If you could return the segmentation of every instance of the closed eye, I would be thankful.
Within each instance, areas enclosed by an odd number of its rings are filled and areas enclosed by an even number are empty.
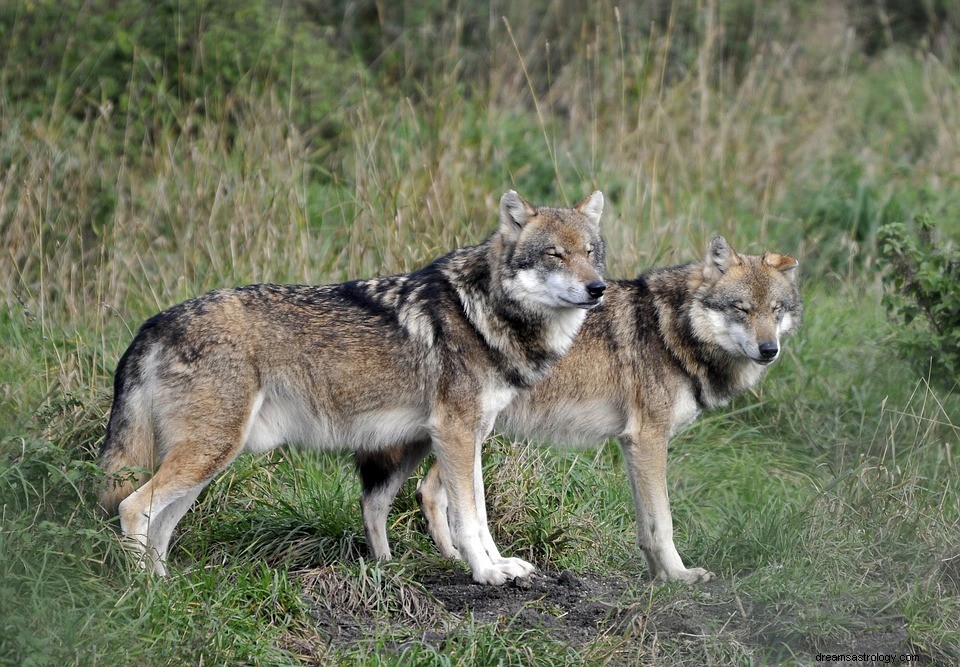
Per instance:
[[[562,259],[563,255],[561,251],[554,247],[550,247],[552,248],[547,248],[544,252],[546,255],[560,259]]]

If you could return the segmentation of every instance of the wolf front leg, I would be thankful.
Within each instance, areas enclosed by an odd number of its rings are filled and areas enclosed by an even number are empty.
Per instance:
[[[683,581],[689,584],[711,581],[715,575],[703,568],[686,568],[675,546],[666,477],[666,466],[669,435],[667,430],[659,431],[653,429],[645,432],[636,432],[620,439],[635,506],[638,543],[646,558],[652,576],[663,581]]]
[[[489,537],[489,531],[485,524],[485,512],[478,512],[478,499],[482,502],[482,478],[474,469],[479,463],[478,450],[486,434],[476,435],[455,420],[440,420],[448,422],[438,424],[434,438],[434,446],[439,465],[439,472],[448,495],[450,530],[452,542],[469,566],[475,581],[484,584],[500,585],[514,579],[528,576],[534,569],[532,565],[520,559],[503,559]],[[487,550],[492,546],[493,554]]]
[[[475,500],[480,523],[480,540],[493,563],[500,568],[509,568],[513,571],[521,571],[520,578],[526,578],[537,570],[531,563],[519,558],[502,556],[494,541],[490,531],[485,502],[484,485],[482,474],[482,445],[485,441],[484,437],[477,441],[475,449],[474,480]]]
[[[463,559],[454,545],[451,535],[448,514],[449,500],[440,473],[439,465],[435,463],[428,471],[424,478],[419,482],[416,497],[427,525],[428,531],[443,558]],[[495,564],[502,563],[511,563],[525,572],[524,577],[536,571],[532,565],[520,558],[502,557],[489,530],[489,523],[486,517],[483,496],[482,477],[475,482],[478,513],[480,517],[481,533],[481,540],[487,553]],[[478,464],[475,468],[478,474],[482,471]]]

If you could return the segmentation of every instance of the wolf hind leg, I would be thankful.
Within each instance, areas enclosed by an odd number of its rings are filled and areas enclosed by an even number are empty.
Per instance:
[[[194,441],[178,443],[170,448],[155,475],[120,504],[119,511],[124,540],[141,559],[141,563],[149,570],[161,576],[166,574],[165,562],[173,530],[199,493],[214,476],[223,470],[236,458],[240,450],[240,433],[238,428],[235,438],[222,439],[222,435],[208,447]]]
[[[423,478],[418,482],[416,498],[426,523],[427,529],[440,554],[445,558],[462,559],[460,553],[453,544],[449,524],[448,513],[449,503],[446,491],[442,483],[439,464],[434,463]]]
[[[183,488],[181,484],[164,484],[165,476],[161,476],[162,468],[156,476],[138,489],[121,502],[119,508],[121,527],[125,543],[139,557],[141,565],[149,571],[161,576],[166,576],[165,557],[169,544],[156,540],[165,536],[169,539],[173,529],[172,522],[167,522],[166,527],[160,517],[168,507],[175,504],[188,494],[190,487]]]
[[[165,509],[156,516],[148,527],[147,541],[157,552],[159,563],[166,563],[173,530],[189,509],[199,495],[209,482],[208,480],[187,491],[184,496],[174,501]]]
[[[430,440],[426,440],[374,453],[357,453],[356,462],[363,489],[360,500],[364,529],[369,550],[376,560],[389,560],[392,556],[386,529],[389,511],[399,490],[430,450]]]

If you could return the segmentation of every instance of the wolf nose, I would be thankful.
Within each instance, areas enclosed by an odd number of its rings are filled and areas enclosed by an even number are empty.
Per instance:
[[[601,280],[597,280],[591,282],[586,285],[586,289],[590,297],[596,299],[600,298],[604,293],[607,285]]]
[[[779,349],[778,344],[774,342],[767,342],[759,345],[759,352],[762,358],[767,359],[772,359],[777,356]]]

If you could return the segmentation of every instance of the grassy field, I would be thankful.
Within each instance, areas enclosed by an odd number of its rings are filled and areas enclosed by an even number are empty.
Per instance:
[[[452,8],[443,3],[326,14],[310,3],[162,14],[177,44],[153,40],[142,16],[59,12],[57,2],[13,3],[0,17],[0,257],[0,629],[0,664],[334,664],[816,664],[817,653],[920,655],[925,665],[960,662],[960,399],[954,379],[937,373],[937,359],[903,358],[895,342],[900,328],[880,303],[889,276],[876,244],[880,226],[929,212],[947,246],[960,240],[960,56],[949,30],[903,35],[895,21],[872,33],[867,3],[655,2],[644,10],[543,0],[531,8]],[[758,390],[701,419],[672,443],[670,481],[678,548],[688,564],[713,569],[719,580],[698,587],[652,584],[634,542],[634,518],[620,453],[613,442],[595,451],[561,451],[492,439],[484,462],[492,527],[503,553],[531,559],[546,575],[526,588],[473,587],[463,566],[440,559],[426,535],[408,481],[388,525],[396,559],[384,565],[367,561],[358,504],[359,488],[349,456],[286,451],[242,459],[211,484],[175,533],[170,579],[152,580],[126,561],[114,528],[95,512],[96,460],[110,406],[113,369],[141,321],[161,309],[212,288],[260,281],[320,283],[413,269],[454,247],[478,241],[494,230],[498,198],[510,187],[539,204],[570,204],[597,187],[605,191],[609,276],[699,258],[712,234],[723,233],[740,251],[781,251],[801,259],[805,324]],[[57,48],[36,48],[43,30],[71,37]]]

